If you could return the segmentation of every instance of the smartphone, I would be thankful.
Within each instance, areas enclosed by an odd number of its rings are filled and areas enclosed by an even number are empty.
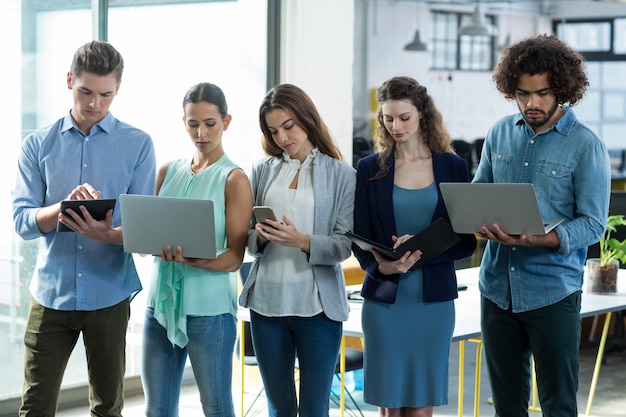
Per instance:
[[[253,208],[253,212],[257,222],[265,222],[267,218],[268,219],[276,221],[277,219],[271,207],[267,206],[254,206]]]

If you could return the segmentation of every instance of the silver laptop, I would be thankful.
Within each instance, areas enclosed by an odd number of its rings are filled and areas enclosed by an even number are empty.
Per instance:
[[[497,223],[506,233],[513,235],[526,234],[540,235],[546,234],[565,219],[543,219],[540,212],[533,184],[527,183],[445,183],[441,182],[440,188],[451,222],[453,229],[456,233],[473,233],[481,231],[483,225],[490,226]]]
[[[123,194],[119,197],[124,245],[125,252],[158,255],[161,249],[165,249],[169,243],[175,251],[179,244],[182,248],[184,257],[214,259],[229,249],[217,248],[215,235],[214,212],[214,206],[211,200],[165,197],[131,194]]]

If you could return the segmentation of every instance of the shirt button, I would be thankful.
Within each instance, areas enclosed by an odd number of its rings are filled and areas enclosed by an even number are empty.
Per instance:
[[[78,275],[77,273],[78,277],[82,277],[82,273],[78,273]]]
[[[525,161],[524,166],[528,166],[529,164],[530,163],[526,162]]]
[[[556,176],[556,171],[552,171],[551,174],[554,176]]]
[[[534,144],[534,140],[530,140],[530,144]]]
[[[87,142],[90,140],[89,137],[86,137],[85,140]]]
[[[85,168],[89,165],[85,163],[86,164],[83,164],[84,169]]]
[[[82,244],[81,246],[80,244],[78,247],[79,250],[82,250],[83,248]]]
[[[510,269],[512,272],[515,271],[515,267],[511,267]]]
[[[516,247],[512,246],[514,247],[511,247],[512,252],[513,251],[516,251]]]

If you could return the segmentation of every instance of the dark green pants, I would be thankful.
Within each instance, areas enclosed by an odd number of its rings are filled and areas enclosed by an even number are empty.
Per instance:
[[[577,417],[578,357],[581,332],[581,319],[580,315],[581,293],[576,292],[553,305],[523,313],[514,313],[510,310],[502,310],[486,298],[482,298],[482,313],[481,322],[484,351],[489,374],[496,416],[507,417],[528,416],[531,381],[530,358],[533,354],[537,378],[539,401],[544,417]]]
[[[92,311],[62,311],[45,308],[32,299],[24,340],[25,346],[25,357],[24,386],[20,416],[43,417],[53,417],[56,412],[62,379],[69,358],[81,333],[85,347],[90,389],[89,397],[91,416],[103,416],[120,417],[123,406],[123,382],[125,370],[125,340],[130,311],[129,299],[109,308]]]

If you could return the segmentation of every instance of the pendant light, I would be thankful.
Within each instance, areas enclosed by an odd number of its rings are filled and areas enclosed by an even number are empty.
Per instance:
[[[470,24],[464,26],[459,29],[459,35],[480,36],[496,36],[498,33],[498,29],[494,26],[488,23],[486,17],[482,13],[478,4],[477,4],[474,10]]]
[[[421,41],[419,29],[415,32],[414,40],[411,42],[405,45],[404,50],[409,51],[427,51],[427,45]]]

